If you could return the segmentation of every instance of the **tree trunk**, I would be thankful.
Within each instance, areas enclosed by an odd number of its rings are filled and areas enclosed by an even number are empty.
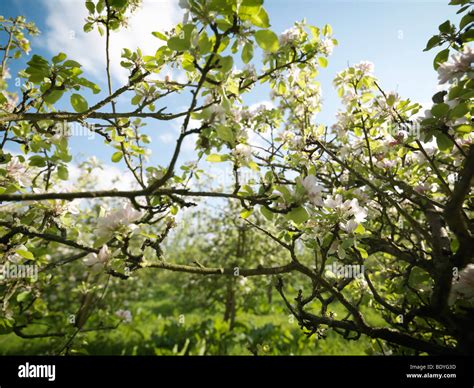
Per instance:
[[[232,330],[235,324],[236,310],[236,304],[234,286],[234,278],[229,278],[227,285],[226,297],[225,304],[224,321],[229,323],[229,330]]]

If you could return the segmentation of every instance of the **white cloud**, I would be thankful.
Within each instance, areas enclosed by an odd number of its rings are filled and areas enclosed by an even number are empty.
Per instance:
[[[131,172],[127,170],[123,170],[116,166],[107,164],[102,164],[102,168],[94,168],[90,176],[95,183],[94,190],[110,190],[114,189],[119,190],[131,190],[137,188],[137,184]],[[75,181],[76,183],[81,174],[80,169],[77,164],[71,164],[68,166],[69,172],[69,180],[62,183],[62,188],[65,189],[73,190]]]
[[[54,55],[61,51],[66,53],[70,58],[76,60],[82,64],[85,71],[102,80],[105,72],[105,37],[101,37],[96,30],[88,33],[83,32],[84,19],[88,15],[83,1],[57,0],[43,0],[46,13],[46,23],[47,29],[40,42]],[[134,50],[139,46],[144,55],[153,55],[158,47],[162,45],[162,41],[151,35],[152,31],[165,31],[170,29],[182,19],[182,13],[176,0],[143,0],[142,7],[130,17],[128,27],[119,32],[111,32],[111,71],[114,78],[122,83],[126,83],[128,71],[120,66],[121,51],[124,47]]]
[[[173,143],[174,140],[175,142],[176,137],[174,134],[170,133],[165,133],[159,136],[159,140],[164,144],[168,144]]]
[[[275,105],[273,101],[269,100],[264,100],[257,103],[255,103],[249,106],[249,110],[254,111],[258,109],[262,106],[263,106],[267,109],[274,109],[275,107]]]

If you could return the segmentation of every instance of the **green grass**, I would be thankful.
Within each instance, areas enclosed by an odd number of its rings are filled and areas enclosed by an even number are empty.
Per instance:
[[[180,314],[169,300],[159,299],[137,302],[131,307],[134,317],[132,323],[120,325],[117,330],[84,333],[79,336],[79,341],[82,345],[77,349],[80,354],[110,355],[117,354],[135,355],[176,354],[186,350],[193,354],[201,354],[207,346],[207,354],[251,355],[249,348],[256,349],[258,354],[265,355],[283,354],[312,355],[364,355],[370,340],[363,336],[357,341],[349,341],[331,331],[326,331],[326,337],[318,339],[314,334],[309,339],[299,327],[296,321],[291,322],[286,311],[278,308],[268,314],[238,313],[236,328],[230,333],[227,323],[223,322],[220,314],[210,314],[194,311],[184,314],[184,322],[179,322]],[[0,354],[51,354],[66,340],[34,339],[22,339],[12,334],[0,336]],[[371,321],[377,321],[378,317],[374,313],[368,315]]]

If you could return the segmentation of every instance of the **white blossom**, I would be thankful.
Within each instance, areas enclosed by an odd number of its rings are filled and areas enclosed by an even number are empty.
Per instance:
[[[357,227],[359,225],[357,221],[353,218],[352,218],[346,222],[342,222],[338,225],[342,228],[341,229],[348,233],[352,233]]]
[[[345,220],[340,222],[340,227],[345,231],[349,233],[353,232],[361,222],[362,223],[366,221],[367,214],[367,210],[360,206],[357,198],[353,198],[352,200],[347,200],[343,202],[343,198],[339,193],[335,196],[330,196],[323,202],[325,207],[334,210],[340,214]]]
[[[468,299],[474,300],[474,264],[468,264],[459,274],[458,279],[453,279],[453,280],[449,297],[449,304],[454,304],[457,299],[463,299],[470,300]]]
[[[208,108],[214,120],[218,122],[221,122],[225,120],[225,116],[226,112],[224,108],[221,105],[215,104],[213,105],[212,105]]]
[[[238,159],[245,162],[245,161],[249,161],[251,157],[251,147],[245,144],[238,144],[233,151],[233,155]]]
[[[114,231],[122,227],[126,227],[133,223],[141,218],[141,213],[133,208],[128,201],[123,207],[118,209],[114,210],[107,215],[103,217],[99,218],[97,226],[97,234],[101,237],[108,237],[112,235]]]
[[[286,130],[282,132],[280,136],[282,140],[282,142],[287,144],[290,148],[295,149],[300,149],[304,147],[305,141],[304,143],[304,138],[301,136],[299,136],[292,132],[288,130]]]
[[[132,315],[130,311],[128,310],[117,310],[115,313],[116,317],[117,316],[123,321],[127,323],[131,322],[132,320]]]
[[[282,32],[279,38],[280,43],[282,46],[293,43],[295,41],[299,38],[300,34],[299,29],[295,26],[293,27],[288,29]]]
[[[342,196],[339,194],[335,195],[337,196],[329,196],[325,199],[323,203],[325,207],[331,209],[335,209],[341,206],[342,204]]]
[[[247,64],[243,69],[244,71],[247,75],[249,79],[253,81],[257,81],[257,72],[255,66],[252,64]]]
[[[106,244],[101,247],[98,253],[89,253],[84,259],[84,264],[89,267],[96,271],[101,270],[108,262],[112,257],[112,255],[107,245]]]
[[[385,159],[375,161],[375,164],[377,167],[387,169],[391,168],[396,167],[397,163],[397,161],[392,159],[387,159],[383,158]]]
[[[452,83],[453,80],[461,78],[465,73],[473,71],[472,66],[473,61],[474,63],[474,47],[466,46],[463,51],[463,52],[452,56],[452,61],[441,63],[437,69],[438,73],[439,84],[443,84],[447,82]]]
[[[65,213],[68,213],[76,215],[79,214],[79,209],[76,204],[71,201],[54,200],[51,205],[51,209],[52,213],[56,216],[59,216]]]
[[[373,73],[374,69],[374,65],[372,62],[366,61],[361,61],[360,63],[355,65],[354,67],[356,70],[360,70],[364,75],[370,75]]]
[[[333,51],[334,45],[333,40],[328,38],[326,38],[322,41],[321,46],[321,52],[327,55],[331,55]]]
[[[322,197],[322,193],[323,189],[322,186],[318,185],[317,178],[313,175],[308,175],[301,182],[307,193],[309,199],[311,203],[315,205],[320,206],[323,204]]]
[[[419,193],[422,194],[426,192],[431,191],[431,184],[425,182],[420,184],[419,184],[414,187],[414,190]]]
[[[366,221],[367,213],[366,209],[362,208],[359,204],[357,199],[355,198],[350,201],[351,208],[351,212],[356,222],[361,223]]]
[[[7,163],[6,168],[7,176],[12,179],[16,181],[23,186],[28,186],[30,182],[29,177],[27,173],[27,166],[20,161],[18,157],[15,156]]]

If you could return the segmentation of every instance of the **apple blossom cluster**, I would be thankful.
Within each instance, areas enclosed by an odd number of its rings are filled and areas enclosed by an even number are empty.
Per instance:
[[[290,130],[285,130],[283,131],[282,131],[279,137],[281,138],[282,143],[292,150],[301,150],[303,149],[305,145],[305,141],[303,136],[301,136]]]
[[[318,179],[313,175],[308,175],[302,179],[302,185],[306,191],[309,199],[312,204],[318,206],[323,206],[323,200],[322,196],[324,188],[318,184]]]
[[[330,38],[324,38],[321,43],[320,48],[320,49],[323,54],[328,56],[332,54],[335,46],[334,40]]]
[[[467,75],[468,77],[473,78],[474,76],[474,70],[473,66],[474,60],[474,48],[466,44],[462,52],[452,55],[452,60],[450,61],[441,63],[438,68],[438,76],[440,84],[451,83]]]
[[[132,320],[132,315],[130,311],[128,310],[117,310],[115,314],[119,319],[126,323],[130,323]]]
[[[236,159],[241,162],[246,163],[250,161],[251,159],[252,154],[252,150],[250,146],[240,143],[242,144],[237,144],[237,145],[233,151],[233,154]]]
[[[112,254],[106,244],[101,247],[98,253],[89,253],[84,259],[84,264],[89,267],[90,267],[93,272],[98,272],[102,270],[108,263],[112,259]]]
[[[142,217],[142,213],[133,208],[133,206],[128,202],[120,208],[112,210],[108,214],[103,217],[98,218],[97,227],[96,235],[101,239],[107,239],[111,238],[116,231],[122,230],[128,227],[133,224],[137,221]]]
[[[27,187],[31,181],[28,172],[28,166],[23,163],[17,156],[15,156],[7,163],[6,168],[7,177],[11,179],[12,181],[21,185],[22,186]]]
[[[302,180],[302,184],[306,191],[309,199],[311,203],[335,214],[343,220],[339,224],[342,230],[348,233],[353,233],[360,224],[365,222],[367,218],[367,211],[359,205],[359,202],[357,198],[343,201],[343,198],[341,194],[329,195],[323,200],[323,187],[319,186],[316,176],[309,175]]]
[[[299,40],[303,32],[301,26],[296,25],[282,32],[279,38],[280,45],[284,46],[293,44]]]
[[[474,303],[474,264],[468,264],[458,275],[457,280],[455,277],[453,280],[449,297],[450,305],[454,304],[458,299],[463,300],[469,303]]]

